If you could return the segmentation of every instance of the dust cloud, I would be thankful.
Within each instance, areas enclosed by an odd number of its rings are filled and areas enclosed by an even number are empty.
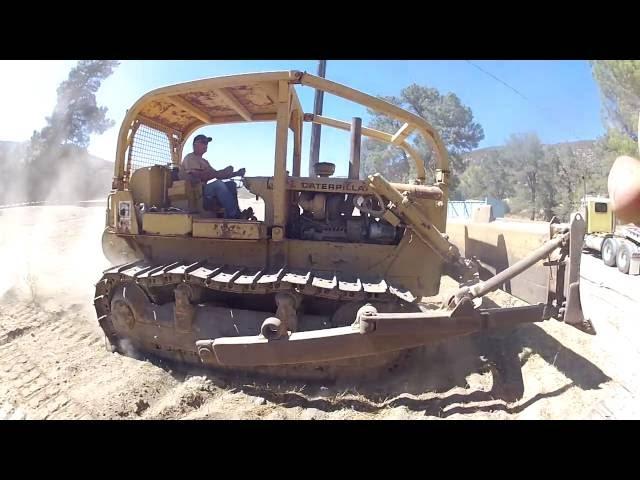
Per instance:
[[[79,156],[65,161],[50,178],[45,199],[26,206],[15,206],[35,197],[30,195],[29,174],[24,168],[16,175],[2,182],[2,204],[0,210],[0,299],[15,297],[41,305],[45,303],[58,302],[68,304],[92,302],[94,286],[102,271],[110,265],[101,251],[101,237],[104,226],[107,193],[110,189],[111,173],[102,165],[94,171],[91,164],[86,162],[86,156]],[[23,159],[14,159],[16,165],[24,165]]]

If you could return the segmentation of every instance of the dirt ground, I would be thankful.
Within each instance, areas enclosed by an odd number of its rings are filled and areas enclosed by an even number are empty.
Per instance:
[[[583,303],[599,334],[591,337],[556,321],[524,326],[488,336],[469,336],[409,352],[400,367],[375,379],[324,384],[275,381],[204,371],[185,371],[157,361],[140,360],[107,352],[92,306],[93,286],[108,265],[101,252],[100,238],[104,222],[104,207],[47,206],[0,209],[0,419],[439,419],[567,419],[640,418],[638,361],[640,357],[640,293],[640,277],[629,277],[603,265],[598,258],[583,256]]]

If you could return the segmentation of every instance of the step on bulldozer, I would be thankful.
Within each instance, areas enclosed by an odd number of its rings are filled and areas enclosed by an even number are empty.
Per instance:
[[[97,283],[94,302],[98,320],[114,352],[136,351],[205,367],[276,374],[308,376],[373,368],[411,349],[461,335],[552,319],[559,320],[590,334],[596,333],[582,311],[579,286],[580,257],[585,229],[584,219],[576,212],[567,223],[527,223],[481,220],[446,223],[450,176],[447,152],[438,132],[423,118],[380,99],[335,82],[303,72],[283,71],[216,77],[160,88],[142,96],[127,112],[119,132],[112,190],[108,197],[102,249],[112,265]],[[273,176],[241,178],[245,188],[265,205],[263,218],[225,219],[218,205],[205,205],[202,183],[181,179],[179,167],[188,138],[200,129],[225,123],[276,122]],[[357,117],[349,122],[303,112],[296,88],[309,87],[350,101],[400,121],[403,126],[394,134],[363,127]],[[347,177],[335,177],[335,163],[320,162],[309,165],[309,176],[301,177],[301,146],[304,121],[352,132]],[[415,164],[416,178],[412,183],[393,183],[377,173],[360,179],[360,148],[362,135],[402,149]],[[482,297],[499,288],[527,303],[523,306],[499,308],[483,307]],[[428,184],[424,160],[408,140],[411,134],[421,136],[435,157],[435,178]],[[454,278],[458,286],[436,306],[426,300],[440,295],[441,276]]]

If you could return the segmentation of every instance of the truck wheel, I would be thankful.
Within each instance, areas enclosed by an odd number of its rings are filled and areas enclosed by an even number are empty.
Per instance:
[[[613,267],[616,266],[617,248],[617,242],[610,238],[607,238],[603,243],[601,253],[602,259],[605,265]]]
[[[624,244],[621,244],[616,256],[618,270],[624,274],[628,274],[630,268],[631,252],[628,246]]]

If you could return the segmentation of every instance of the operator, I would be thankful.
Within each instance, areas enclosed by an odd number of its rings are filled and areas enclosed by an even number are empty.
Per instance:
[[[208,144],[213,139],[204,135],[197,135],[193,141],[193,152],[185,156],[180,167],[180,174],[183,179],[194,181],[199,181],[205,183],[203,190],[203,195],[205,199],[211,201],[215,196],[224,208],[225,218],[237,219],[243,217],[239,207],[237,195],[237,187],[234,181],[222,181],[233,177],[245,175],[245,167],[235,172],[232,166],[228,166],[221,170],[215,170],[206,159],[203,158],[203,154],[207,151]]]

